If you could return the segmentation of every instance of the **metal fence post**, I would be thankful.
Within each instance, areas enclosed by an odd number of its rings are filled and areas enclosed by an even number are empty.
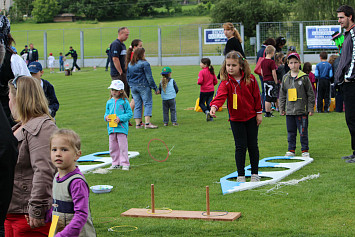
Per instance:
[[[44,55],[44,68],[47,68],[47,33],[48,32],[44,31],[43,37],[43,41],[44,53],[43,51]]]
[[[202,28],[200,25],[198,28],[199,47],[199,63],[202,58],[203,56],[203,45],[202,40],[203,42],[202,37]]]
[[[261,42],[260,39],[260,26],[258,23],[256,26],[256,39],[257,43],[256,41],[257,47],[257,52],[259,51],[261,47],[260,42]]]
[[[80,48],[81,62],[80,66],[83,67],[84,67],[84,32],[82,31],[80,31]]]
[[[161,29],[159,26],[158,31],[158,66],[162,66],[162,44],[161,33]]]
[[[300,51],[301,61],[304,62],[304,37],[303,26],[303,22],[300,22],[299,24],[299,28],[300,44]]]
[[[242,43],[242,48],[245,53],[244,42],[244,36],[245,38],[244,33],[244,26],[242,23],[240,26],[240,32],[242,41],[241,45]]]

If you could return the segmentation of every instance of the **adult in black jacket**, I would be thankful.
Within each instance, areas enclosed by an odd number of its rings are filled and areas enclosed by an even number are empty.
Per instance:
[[[78,70],[82,70],[81,69],[77,64],[76,61],[77,63],[77,56],[78,58],[76,50],[75,51],[71,45],[70,48],[70,49],[68,53],[64,55],[66,56],[71,55],[71,56],[73,59],[73,64],[71,70],[75,70],[74,69],[75,66]]]
[[[242,54],[245,59],[245,55],[241,44],[243,42],[239,33],[232,23],[228,22],[223,24],[224,32],[224,33],[228,40],[223,53],[224,56],[228,54],[229,52],[234,50],[235,51],[239,52]]]
[[[27,58],[28,64],[30,64],[32,62],[38,61],[38,50],[34,48],[33,44],[32,43],[28,46],[30,46],[30,50],[29,48]]]

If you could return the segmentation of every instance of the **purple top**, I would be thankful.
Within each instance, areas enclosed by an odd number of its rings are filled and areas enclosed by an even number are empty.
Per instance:
[[[89,211],[89,190],[87,184],[81,179],[74,179],[71,183],[69,188],[70,192],[74,205],[74,211],[75,211],[73,219],[70,222],[63,230],[55,235],[57,237],[63,237],[70,236],[74,237],[79,236],[81,231],[87,220]],[[77,174],[83,175],[77,166],[75,170],[67,174],[61,178],[57,177],[56,180],[58,182],[62,182],[74,175]]]

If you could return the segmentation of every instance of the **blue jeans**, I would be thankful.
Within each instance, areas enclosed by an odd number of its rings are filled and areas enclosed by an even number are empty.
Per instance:
[[[298,130],[300,135],[301,149],[303,151],[307,151],[309,150],[308,141],[308,115],[286,115],[286,122],[288,134],[288,150],[296,150],[296,146],[297,128]]]
[[[60,71],[64,71],[64,61],[62,61],[58,64],[61,64],[59,65],[60,67]]]
[[[131,93],[133,98],[135,102],[134,115],[134,119],[141,119],[142,113],[142,103],[144,106],[144,116],[152,116],[152,105],[153,105],[151,88],[148,86],[143,86],[140,85],[136,86],[131,86]]]

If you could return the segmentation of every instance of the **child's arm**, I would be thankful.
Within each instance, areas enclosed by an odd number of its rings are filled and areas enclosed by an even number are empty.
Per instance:
[[[315,99],[315,97],[311,83],[308,77],[306,77],[304,81],[304,84],[308,99],[308,112],[310,116],[312,116],[314,111]]]
[[[54,117],[55,117],[57,110],[58,112],[59,106],[59,102],[56,96],[54,88],[51,84],[49,84],[47,89],[48,99],[49,107],[51,116]]]
[[[277,76],[276,71],[274,68],[272,71],[272,74],[275,84],[278,84]]]
[[[203,71],[202,69],[199,73],[198,78],[198,82],[197,83],[198,85],[202,85],[204,80],[202,79],[204,79],[203,76]]]
[[[126,122],[130,120],[132,118],[133,114],[128,100],[125,99],[125,103],[123,105],[125,113],[124,111],[124,113],[117,116],[118,119],[119,117],[119,122]]]
[[[173,83],[174,89],[176,93],[177,94],[179,90],[175,80],[173,80]]]
[[[218,84],[218,81],[216,76],[214,73],[213,78],[213,83],[214,85]]]
[[[66,227],[60,232],[56,234],[56,237],[65,237],[70,236],[74,237],[79,236],[81,231],[87,220],[89,212],[89,190],[87,184],[81,179],[74,179],[71,183],[69,187],[74,206],[74,217]]]
[[[254,108],[257,115],[256,118],[258,127],[261,124],[262,120],[262,106],[261,101],[260,90],[256,79],[253,74],[252,76],[251,74],[251,79],[253,79],[252,83],[253,82],[254,83],[253,88],[253,95],[255,107]]]
[[[106,109],[104,117],[104,119],[106,122],[110,122],[112,120],[108,118],[108,115],[110,115],[109,101],[111,100],[107,101],[106,105]]]
[[[285,110],[286,98],[287,92],[286,94],[285,86],[284,84],[286,75],[285,75],[281,82],[280,90],[279,95],[279,107],[280,113],[281,115],[285,115]]]
[[[210,106],[211,107],[210,114],[213,116],[215,116],[215,112],[223,105],[228,96],[228,89],[226,83],[226,81],[222,81],[222,82],[218,88],[217,94],[213,100],[211,101]]]

